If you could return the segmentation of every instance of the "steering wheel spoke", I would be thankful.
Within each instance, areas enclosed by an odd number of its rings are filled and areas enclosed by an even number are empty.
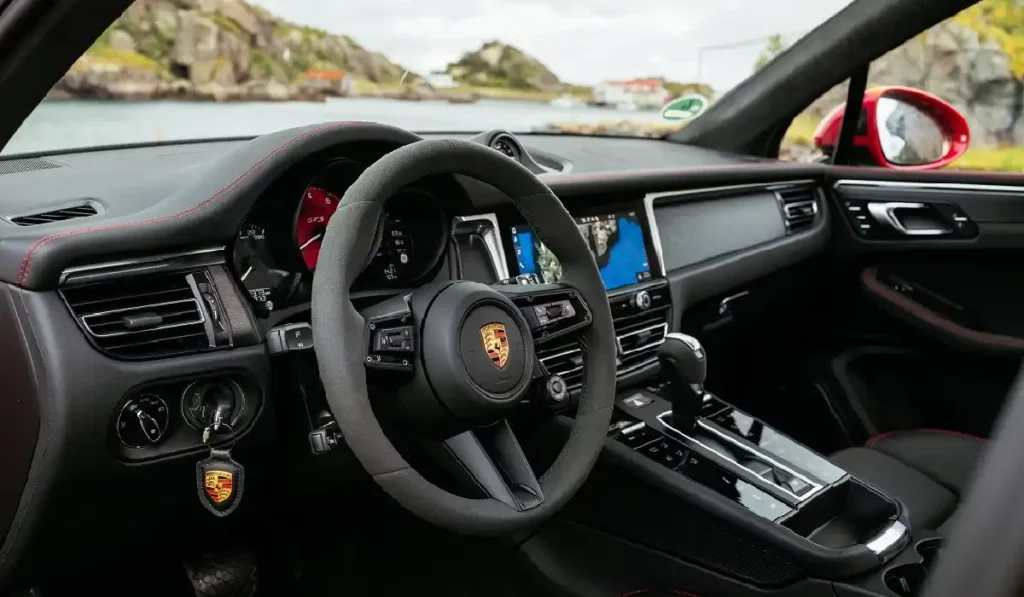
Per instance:
[[[494,425],[484,428],[462,432],[443,441],[445,449],[452,462],[451,470],[468,483],[474,486],[488,497],[499,501],[518,511],[529,510],[543,503],[544,497],[540,485],[507,420],[502,420]]]
[[[529,326],[535,344],[541,344],[585,331],[591,324],[593,320],[589,306],[578,291],[566,282],[554,284],[499,284],[492,287],[510,299],[520,310]]]

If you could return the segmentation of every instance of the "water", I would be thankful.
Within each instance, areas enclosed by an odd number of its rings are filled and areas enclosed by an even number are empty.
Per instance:
[[[614,109],[590,107],[559,108],[540,102],[482,100],[472,104],[453,104],[443,101],[409,101],[363,98],[333,98],[323,103],[309,102],[269,103],[265,102],[227,103],[164,101],[128,102],[81,100],[43,102],[30,116],[1,153],[10,154],[111,144],[257,135],[291,127],[336,120],[363,120],[387,123],[417,132],[476,132],[499,128],[517,132],[527,132],[551,122],[566,121],[593,123],[623,120],[657,121],[661,116],[656,112],[621,112]]]

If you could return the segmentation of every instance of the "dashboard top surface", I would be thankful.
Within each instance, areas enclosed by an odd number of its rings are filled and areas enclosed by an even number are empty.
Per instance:
[[[97,206],[99,215],[38,226],[16,226],[5,220],[0,225],[0,279],[28,288],[55,288],[62,268],[128,256],[134,251],[148,254],[230,243],[241,222],[270,183],[300,162],[318,154],[322,158],[362,144],[399,146],[424,138],[469,138],[465,135],[417,135],[397,128],[369,123],[336,123],[279,132],[253,139],[109,149],[41,157],[59,166],[0,176],[0,216],[8,218],[29,211],[61,208],[86,200]],[[706,186],[817,178],[825,173],[822,165],[797,165],[737,156],[651,139],[527,135],[516,138],[529,155],[543,156],[545,164],[563,164],[568,173],[545,170],[538,174],[569,206],[576,202],[599,203],[621,199],[624,193],[638,199],[646,193]],[[488,212],[511,204],[508,198],[494,188],[461,175],[455,175],[463,196],[451,215]]]

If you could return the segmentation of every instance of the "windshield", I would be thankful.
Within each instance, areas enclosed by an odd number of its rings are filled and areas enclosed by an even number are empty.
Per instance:
[[[843,7],[849,0],[628,0],[378,0],[359,2],[320,0],[137,0],[70,69],[2,151],[7,154],[130,143],[249,136],[328,120],[366,120],[387,123],[419,132],[475,132],[502,128],[516,133],[545,132],[662,137],[700,116],[708,104],[747,77],[779,51]]]

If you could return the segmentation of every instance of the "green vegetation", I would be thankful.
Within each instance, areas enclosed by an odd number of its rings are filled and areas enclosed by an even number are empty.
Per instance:
[[[969,149],[963,156],[948,167],[948,169],[961,170],[979,170],[1013,172],[1024,172],[1024,147],[1006,147],[1004,148],[981,148]]]
[[[762,68],[776,56],[785,50],[785,46],[783,42],[781,34],[772,34],[768,39],[766,46],[754,63],[754,70],[756,71]]]
[[[248,36],[247,32],[233,19],[220,13],[215,13],[210,18],[218,27],[225,31],[227,31],[236,35],[242,39],[246,39]]]
[[[672,97],[679,97],[686,94],[695,93],[701,95],[706,98],[711,99],[715,97],[715,92],[713,88],[706,84],[700,83],[665,82],[664,86],[668,90]]]
[[[350,36],[346,35],[342,35],[342,37],[345,41],[352,49],[357,50],[363,50],[364,48],[354,39]]]
[[[138,68],[150,71],[160,71],[161,67],[157,62],[137,52],[130,50],[115,49],[108,46],[94,47],[89,50],[87,58],[95,61],[122,66]]]
[[[556,76],[540,62],[516,48],[497,41],[486,42],[478,51],[465,53],[459,60],[448,65],[447,70],[459,83],[470,86],[487,88],[491,87],[524,91],[561,91],[562,85]]]
[[[265,79],[270,79],[284,82],[289,80],[289,76],[278,62],[273,59],[266,51],[255,48],[250,48],[250,63],[251,61],[250,74],[251,78],[256,80]]]
[[[982,0],[982,1],[962,11],[953,17],[953,21],[977,31],[985,41],[995,41],[1010,58],[1011,68],[1015,76],[1020,77],[1024,76],[1024,4],[1016,0]]]

